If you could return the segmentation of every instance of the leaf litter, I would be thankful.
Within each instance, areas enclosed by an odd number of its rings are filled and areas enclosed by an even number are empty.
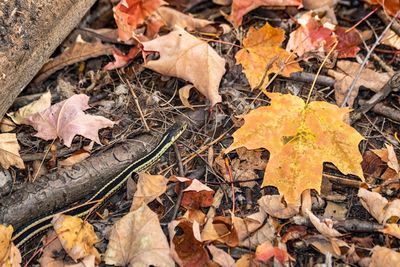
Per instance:
[[[245,1],[177,1],[123,0],[112,9],[115,21],[102,22],[85,33],[91,41],[78,37],[55,53],[55,59],[46,64],[34,82],[50,90],[35,102],[29,94],[37,91],[26,91],[28,101],[18,100],[8,113],[16,125],[2,119],[4,145],[0,155],[1,166],[13,174],[11,181],[23,184],[24,177],[30,177],[31,168],[51,171],[66,166],[65,173],[76,171],[87,157],[96,157],[109,147],[119,145],[146,129],[156,137],[174,122],[185,118],[189,123],[189,130],[178,142],[174,152],[168,151],[160,163],[135,178],[136,190],[116,194],[107,205],[87,220],[58,214],[54,222],[57,234],[44,239],[43,252],[33,259],[43,266],[95,266],[103,264],[142,266],[259,266],[305,264],[345,264],[355,266],[389,266],[398,262],[399,216],[399,121],[386,119],[385,111],[398,112],[398,98],[392,76],[399,68],[395,28],[386,34],[370,58],[368,53],[387,24],[399,10],[397,3],[390,1],[367,1],[348,10],[343,3],[275,0]],[[0,263],[4,266],[20,266],[19,250],[11,243],[12,227],[1,229]],[[350,126],[348,116],[364,102],[380,95],[382,110],[371,109]],[[69,85],[67,94],[61,93],[60,81]],[[35,139],[28,124],[38,131]],[[118,92],[122,85],[126,89],[124,95]],[[116,61],[111,63],[107,55],[113,55]],[[346,98],[349,107],[340,107]],[[383,12],[371,5],[382,6]]]

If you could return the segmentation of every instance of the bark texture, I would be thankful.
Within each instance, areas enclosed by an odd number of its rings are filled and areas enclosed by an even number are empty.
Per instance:
[[[0,2],[0,114],[1,119],[18,95],[32,79],[42,66],[49,58],[53,52],[79,22],[84,15],[97,0],[9,0]]]
[[[0,223],[13,225],[14,229],[27,223],[33,219],[52,212],[78,201],[99,189],[107,183],[107,179],[118,173],[130,163],[143,156],[153,148],[158,138],[152,137],[148,135],[142,135],[136,139],[120,145],[91,157],[79,164],[74,165],[72,169],[59,169],[58,171],[39,178],[33,183],[28,184],[22,188],[1,199],[0,206]]]

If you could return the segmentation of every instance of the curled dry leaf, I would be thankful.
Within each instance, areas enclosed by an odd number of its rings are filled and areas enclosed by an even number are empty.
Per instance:
[[[339,257],[343,254],[341,248],[346,248],[348,250],[349,246],[346,242],[339,239],[333,238],[328,238],[322,235],[314,235],[312,236],[308,236],[304,238],[304,239],[307,244],[312,246],[320,252],[320,253],[325,254],[329,253],[335,256],[335,257]]]
[[[244,48],[238,51],[235,56],[237,63],[242,65],[247,78],[252,89],[259,87],[260,88],[265,88],[269,80],[268,75],[276,73],[289,77],[291,73],[301,71],[302,69],[296,61],[294,63],[295,55],[280,47],[285,37],[284,29],[274,28],[267,23],[263,27],[257,30],[253,27],[251,27],[243,41]]]
[[[231,247],[236,247],[239,243],[238,233],[237,232],[232,219],[228,217],[218,216],[211,219],[209,219],[205,225],[203,230],[201,233],[201,237],[203,241],[212,241],[216,240],[227,245]]]
[[[398,224],[392,223],[390,224],[386,224],[384,228],[384,229],[381,230],[382,233],[390,235],[396,237],[398,239],[400,239],[400,226]]]
[[[111,55],[116,49],[113,45],[103,44],[99,39],[94,42],[86,42],[82,40],[80,36],[78,36],[77,41],[69,48],[63,51],[60,55],[45,63],[39,72],[34,79],[34,83],[40,83],[57,71],[62,69],[67,66],[92,58],[94,58],[105,55]]]
[[[169,247],[167,239],[162,230],[157,215],[143,203],[136,211],[132,211],[120,219],[112,228],[107,249],[105,253],[104,258],[106,264],[122,266],[163,266],[161,267],[175,266],[174,262],[170,255]]]
[[[241,256],[240,259],[237,260],[236,265],[238,267],[267,267],[270,265],[267,265],[267,264],[257,260],[256,258],[255,260],[255,255],[247,253]]]
[[[88,104],[89,99],[88,95],[81,94],[75,95],[63,101],[53,105],[47,109],[31,116],[26,119],[25,123],[34,127],[38,132],[34,135],[45,140],[51,140],[58,137],[61,138],[66,146],[70,147],[73,139],[75,135],[81,135],[94,141],[100,143],[98,132],[99,129],[113,126],[115,123],[101,116],[97,116],[86,114],[83,112],[91,107]]]
[[[113,8],[114,16],[118,29],[118,34],[119,38],[123,41],[127,41],[132,38],[133,35],[138,26],[139,25],[144,22],[146,18],[152,14],[160,5],[164,3],[162,0],[123,0]]]
[[[134,195],[131,208],[130,210],[133,211],[141,207],[143,203],[147,204],[155,199],[161,195],[165,192],[167,188],[167,184],[168,180],[164,176],[160,175],[152,175],[141,172],[140,171],[137,185],[137,189]]]
[[[225,60],[221,57],[205,42],[198,39],[181,28],[178,28],[168,34],[150,41],[142,43],[145,57],[150,53],[157,52],[160,54],[160,59],[147,61],[144,66],[164,75],[178,77],[191,82],[206,98],[210,100],[212,106],[221,101],[221,97],[218,92],[219,85],[222,77],[225,72]]]
[[[79,218],[67,215],[58,214],[53,217],[52,222],[53,227],[64,249],[73,260],[77,261],[86,257],[90,255],[94,255],[98,264],[100,261],[100,255],[94,246],[99,240],[95,233],[92,225],[85,221]]]
[[[0,162],[1,166],[5,169],[7,169],[11,166],[15,166],[20,169],[25,169],[24,163],[19,153],[20,146],[19,145],[15,133],[2,133],[4,134],[0,134]]]
[[[249,12],[261,6],[300,6],[302,2],[302,0],[233,0],[231,13],[229,17],[229,19],[233,24],[235,27],[239,27],[242,24],[243,16]]]
[[[17,111],[13,113],[7,114],[13,121],[14,123],[19,124],[23,124],[25,119],[31,115],[35,113],[40,112],[46,109],[51,106],[51,95],[50,91],[48,91],[42,95],[39,99],[21,108]]]
[[[237,232],[239,240],[239,244],[240,243],[250,236],[251,234],[260,228],[263,224],[267,216],[264,212],[260,211],[260,212],[255,213],[248,216],[244,218],[233,216],[232,217],[233,224]]]
[[[198,224],[192,223],[184,218],[179,220],[175,220],[170,223],[168,227],[169,231],[170,243],[171,254],[175,261],[181,266],[189,266],[200,267],[205,266],[210,259],[204,245],[201,241],[201,237],[199,237],[199,231]]]
[[[266,241],[257,247],[255,255],[256,255],[255,259],[262,261],[267,261],[273,257],[283,266],[285,266],[285,263],[290,260],[293,260],[286,250],[283,249],[278,247],[274,247],[270,241]]]
[[[394,31],[390,30],[388,30],[384,35],[382,39],[382,44],[384,44],[392,47],[398,50],[400,50],[400,36],[395,33]]]
[[[392,221],[397,222],[400,217],[400,199],[396,199],[390,202],[385,198],[378,193],[369,191],[361,187],[358,192],[358,196],[362,205],[380,224],[385,223],[389,221],[392,222]]]
[[[393,169],[396,173],[399,173],[400,172],[400,168],[399,164],[393,145],[389,144],[385,144],[386,148],[380,149],[375,149],[371,151],[373,152],[380,157],[382,161],[386,162],[389,168]]]
[[[235,181],[249,181],[247,182],[242,182],[240,185],[244,187],[248,187],[253,188],[257,184],[256,181],[259,177],[255,170],[265,170],[267,162],[262,157],[262,152],[260,151],[249,150],[243,147],[237,149],[238,158],[235,158],[230,161],[230,166],[234,182]],[[226,181],[230,182],[231,180],[230,173],[227,169],[225,160],[222,153],[215,159],[214,163]]]
[[[394,266],[398,266],[398,265],[400,261],[400,253],[393,250],[385,247],[375,246],[372,250],[371,262],[369,266],[370,267],[377,267]]]
[[[13,231],[13,227],[9,225],[7,227],[1,224],[0,225],[0,266],[5,267],[16,267],[21,266],[21,262],[22,260],[20,252],[17,247],[13,244],[11,240]]]
[[[188,108],[193,109],[194,109],[192,105],[190,104],[189,99],[190,95],[190,91],[193,87],[192,83],[184,86],[178,90],[179,96],[180,99],[183,105]]]
[[[213,261],[219,264],[219,266],[224,267],[232,267],[236,266],[235,263],[235,262],[231,255],[228,254],[228,253],[223,250],[218,248],[213,245],[208,245],[207,247],[210,252]]]
[[[87,256],[77,263],[69,263],[65,261],[65,257],[56,257],[61,254],[63,248],[59,239],[55,235],[55,234],[52,230],[46,237],[44,241],[43,252],[39,260],[40,266],[51,267],[96,267],[96,262],[95,264],[96,259],[94,255]]]
[[[277,187],[284,196],[287,203],[300,205],[300,194],[306,189],[315,189],[319,192],[321,184],[323,163],[328,162],[335,164],[342,173],[347,174],[351,173],[363,178],[362,169],[360,165],[362,158],[357,145],[363,138],[356,130],[343,121],[350,110],[346,108],[340,108],[327,102],[317,101],[307,104],[300,98],[295,96],[276,93],[266,93],[271,100],[271,105],[266,107],[260,107],[243,116],[245,124],[233,134],[234,140],[233,144],[227,148],[226,153],[240,147],[251,149],[265,148],[269,150],[270,156],[266,169],[262,186],[272,185]]]
[[[306,209],[305,213],[309,218],[311,222],[318,231],[323,235],[329,238],[343,236],[337,230],[333,228],[333,224],[332,220],[328,219],[321,220],[313,214],[310,210]]]
[[[266,195],[262,197],[257,201],[261,209],[267,214],[273,217],[281,219],[288,219],[298,214],[299,210],[298,206],[292,205],[288,205],[285,203],[282,195]]]
[[[191,15],[188,15],[171,8],[164,6],[160,6],[155,13],[157,18],[163,22],[167,27],[172,28],[177,26],[186,30],[190,32],[200,30],[208,25],[212,24],[214,22],[203,19],[199,19],[195,18]]]
[[[188,209],[198,209],[204,207],[209,207],[212,205],[213,201],[214,190],[213,190],[196,179],[191,179],[183,177],[172,176],[169,181],[177,181],[184,182],[187,187],[183,190],[184,192],[182,198],[181,205]],[[177,185],[176,192],[179,193],[180,189]]]
[[[342,60],[337,62],[337,71],[333,70],[328,70],[328,75],[332,76],[336,81],[334,86],[335,90],[335,96],[336,102],[339,106],[343,103],[344,99],[347,94],[348,90],[352,83],[361,65],[355,62],[347,61]],[[358,93],[360,86],[365,87],[377,93],[382,87],[385,84],[390,80],[390,75],[387,73],[379,73],[375,71],[370,69],[364,68],[355,84],[351,95],[348,101],[349,106],[352,107],[355,99]]]

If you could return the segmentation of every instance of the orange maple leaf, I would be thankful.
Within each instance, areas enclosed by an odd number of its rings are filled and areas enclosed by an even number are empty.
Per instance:
[[[242,23],[243,16],[249,12],[261,6],[299,6],[302,4],[302,0],[233,0],[232,7],[232,11],[229,17],[235,27],[239,27]]]
[[[163,2],[162,0],[123,0],[113,8],[114,16],[118,29],[118,34],[119,38],[123,41],[129,40],[134,32],[138,25],[144,22],[146,18],[154,12]]]
[[[375,5],[379,4],[384,7],[385,11],[390,15],[393,16],[398,12],[400,11],[400,1],[398,0],[367,0],[365,1],[369,3]]]
[[[284,30],[278,28],[274,28],[267,23],[260,29],[251,28],[243,41],[244,48],[238,51],[235,57],[238,64],[241,64],[252,89],[259,87],[263,88],[268,82],[268,75],[272,73],[277,73],[288,77],[291,73],[301,71],[302,69],[297,62],[293,62],[295,55],[287,51],[280,47],[281,43],[283,42],[285,33]],[[264,77],[263,84],[260,84],[262,81]]]
[[[226,151],[226,153],[240,147],[251,149],[265,148],[271,153],[264,177],[263,186],[271,185],[277,187],[288,203],[293,204],[299,204],[300,194],[306,189],[312,188],[319,191],[322,177],[323,163],[328,162],[335,164],[342,173],[356,175],[363,179],[363,174],[361,166],[362,157],[358,149],[358,143],[364,138],[343,120],[349,112],[350,108],[341,108],[323,101],[317,101],[307,104],[300,98],[292,95],[275,93],[266,93],[273,103],[269,106],[261,107],[244,116],[244,125],[233,134],[234,142]]]

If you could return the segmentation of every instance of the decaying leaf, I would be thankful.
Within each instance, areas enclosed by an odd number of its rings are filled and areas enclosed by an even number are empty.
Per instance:
[[[375,246],[372,250],[371,262],[369,266],[370,267],[375,267],[394,266],[398,266],[398,265],[400,261],[400,253],[393,250],[385,247]]]
[[[19,145],[15,133],[2,133],[4,134],[0,134],[0,162],[1,166],[5,169],[7,169],[11,166],[15,166],[20,169],[25,169],[25,166],[23,161],[19,153],[20,146]]]
[[[205,244],[202,243],[199,231],[199,225],[191,222],[185,219],[181,219],[179,220],[175,220],[170,223],[168,227],[169,232],[171,253],[175,261],[181,266],[189,266],[200,267],[205,266],[210,259],[208,254],[205,248]]]
[[[286,250],[282,249],[278,247],[274,247],[270,241],[267,241],[257,247],[256,252],[256,259],[262,261],[267,261],[273,257],[277,260],[278,260],[281,265],[284,266],[287,261],[292,260],[293,260]]]
[[[35,113],[40,112],[46,109],[51,106],[51,95],[50,91],[48,91],[42,95],[39,99],[21,108],[17,111],[13,113],[7,114],[13,121],[14,123],[19,124],[23,124],[24,120],[31,115]]]
[[[400,50],[400,36],[395,33],[394,31],[390,30],[388,30],[384,35],[382,39],[382,44],[384,44],[392,47],[398,50]]]
[[[303,0],[233,0],[231,13],[229,17],[235,27],[239,27],[242,23],[243,16],[249,12],[261,6],[300,6],[302,1]]]
[[[184,192],[182,198],[181,205],[188,209],[199,209],[203,207],[209,207],[212,205],[213,201],[214,190],[213,190],[196,179],[191,179],[183,177],[172,176],[169,180],[174,181],[184,182],[187,187],[183,190]],[[179,187],[175,190],[179,193]]]
[[[275,73],[288,77],[291,73],[301,71],[302,69],[297,62],[293,62],[295,58],[294,54],[287,51],[280,47],[285,37],[284,29],[274,28],[267,23],[263,27],[258,30],[251,27],[243,41],[244,48],[238,51],[235,56],[237,64],[241,64],[251,87],[253,89],[257,87],[264,88],[267,84],[269,80],[268,75]]]
[[[273,217],[281,219],[288,219],[296,215],[299,211],[298,206],[290,205],[288,205],[285,203],[282,195],[266,195],[262,197],[257,201],[260,207],[265,213]]]
[[[168,180],[164,176],[160,175],[152,175],[141,172],[140,171],[137,185],[137,189],[134,195],[130,211],[134,211],[140,207],[141,207],[143,203],[147,204],[152,201],[165,192],[167,188],[167,184]]]
[[[230,165],[233,181],[249,181],[247,182],[242,182],[240,185],[244,187],[248,187],[252,188],[257,184],[256,181],[259,177],[256,171],[259,170],[265,170],[267,162],[262,158],[262,152],[260,151],[246,150],[248,149],[244,148],[238,148],[237,151],[238,157],[231,160]],[[230,182],[231,179],[229,171],[227,169],[225,160],[222,153],[218,155],[214,162],[216,169],[218,169],[227,182]]]
[[[347,94],[348,90],[352,83],[361,65],[355,62],[347,61],[342,60],[337,62],[337,71],[333,70],[328,70],[328,75],[334,77],[336,81],[334,86],[335,90],[335,94],[336,102],[339,106],[343,103],[344,99]],[[364,68],[355,84],[352,92],[350,97],[348,101],[348,105],[352,108],[355,99],[361,86],[365,87],[377,93],[382,87],[382,86],[388,82],[390,78],[390,74],[386,73],[379,73],[375,71],[370,69]]]
[[[212,219],[209,219],[204,227],[203,231],[201,233],[201,239],[204,241],[212,241],[216,240],[227,245],[231,247],[236,247],[239,243],[238,235],[233,222],[232,218],[221,216],[217,216]]]
[[[168,34],[150,41],[142,43],[145,57],[149,54],[157,51],[161,57],[157,60],[148,60],[144,66],[164,75],[178,77],[191,82],[206,98],[210,100],[212,106],[221,101],[221,97],[218,92],[219,85],[222,77],[225,72],[225,60],[221,57],[205,42],[198,39],[181,28],[178,28]]]
[[[217,263],[222,267],[233,267],[235,266],[235,262],[233,258],[227,253],[223,250],[218,248],[213,245],[210,245],[206,247],[209,249],[210,253],[212,256],[212,260]]]
[[[67,66],[89,59],[105,55],[111,55],[116,49],[114,46],[102,43],[98,40],[92,43],[83,41],[78,35],[77,41],[73,45],[58,56],[45,63],[35,78],[33,82],[36,83],[40,83],[57,71],[62,69]]]
[[[11,241],[13,231],[13,227],[9,225],[7,227],[1,224],[0,225],[0,266],[3,267],[16,267],[21,266],[21,262],[22,260],[20,252],[18,249]]]
[[[79,218],[67,215],[60,214],[53,216],[52,224],[55,231],[64,249],[73,260],[77,261],[86,257],[90,255],[94,255],[96,259],[96,262],[100,263],[100,254],[94,246],[99,240],[95,233],[92,225],[85,221]]]
[[[393,169],[396,173],[399,173],[400,172],[400,168],[399,164],[393,145],[389,144],[385,144],[386,148],[382,149],[378,149],[372,150],[374,153],[380,157],[382,161],[386,162],[389,168]]]
[[[132,38],[133,35],[138,26],[139,25],[144,22],[146,18],[152,14],[160,5],[164,3],[162,0],[123,0],[113,8],[114,13],[114,17],[118,28],[118,34],[119,38],[123,41],[127,41]]]
[[[43,252],[39,260],[40,266],[53,267],[96,267],[96,259],[94,255],[90,255],[85,257],[77,263],[70,263],[66,261],[65,257],[57,257],[57,255],[63,255],[62,251],[63,248],[59,239],[54,235],[56,235],[52,230],[45,238],[43,242],[44,245]]]
[[[109,242],[104,258],[106,264],[121,266],[169,266],[175,266],[174,262],[170,255],[168,242],[162,230],[157,216],[146,204],[142,203],[142,205],[134,211],[132,211],[115,223],[111,231]]]
[[[49,108],[39,113],[34,114],[26,119],[25,123],[34,127],[38,132],[34,135],[45,140],[51,140],[58,137],[61,138],[66,146],[70,147],[73,139],[75,135],[81,135],[94,141],[100,143],[98,132],[99,129],[107,127],[112,127],[115,123],[101,116],[97,116],[86,114],[83,112],[91,107],[88,104],[89,99],[88,95],[80,94],[79,95],[75,95],[63,101],[53,105]]]
[[[333,237],[338,237],[343,236],[337,230],[333,228],[333,223],[331,219],[325,219],[321,221],[320,219],[313,214],[310,210],[306,209],[305,213],[309,218],[311,222],[314,226],[320,233],[326,237],[330,238]]]
[[[287,203],[299,205],[300,195],[305,189],[315,189],[319,192],[321,184],[323,163],[328,162],[334,163],[343,174],[353,173],[363,179],[361,164],[362,158],[357,146],[363,138],[357,131],[343,121],[349,110],[348,108],[340,108],[326,102],[315,101],[306,105],[302,99],[295,96],[276,93],[266,93],[271,100],[271,106],[257,108],[244,116],[244,125],[233,134],[234,140],[233,144],[227,148],[226,153],[243,146],[249,149],[266,148],[270,153],[270,158],[264,176],[263,186],[269,185],[276,186],[284,196]]]
[[[358,192],[358,196],[362,205],[379,223],[393,222],[397,222],[400,218],[400,199],[396,199],[390,202],[385,198],[378,193],[369,191],[365,189],[360,188]]]

